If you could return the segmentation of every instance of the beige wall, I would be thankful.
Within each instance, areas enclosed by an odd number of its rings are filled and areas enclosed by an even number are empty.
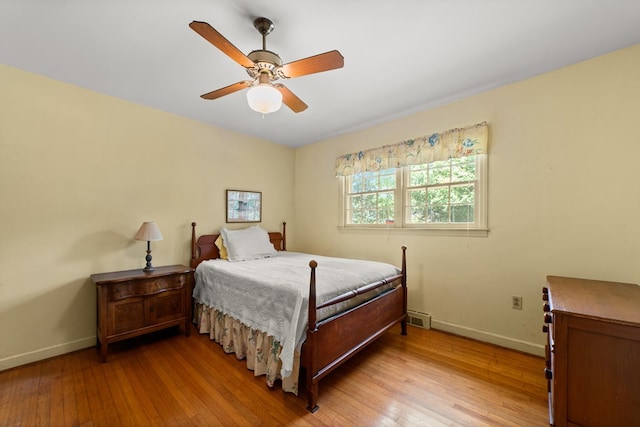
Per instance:
[[[296,221],[298,250],[341,256],[352,256],[399,263],[401,244],[408,245],[409,308],[432,314],[434,327],[540,354],[543,343],[541,305],[541,289],[548,274],[640,283],[640,166],[640,139],[638,131],[640,110],[640,45],[619,51],[435,109],[301,148],[296,151]],[[489,185],[489,237],[438,237],[406,232],[349,233],[337,229],[340,179],[334,177],[333,160],[341,154],[397,142],[413,137],[485,121],[490,124]],[[511,308],[511,295],[523,296],[523,311]]]
[[[88,277],[93,273],[144,267],[146,243],[132,240],[142,221],[157,221],[165,240],[151,244],[154,266],[189,262],[190,221],[197,221],[201,232],[216,230],[225,225],[224,196],[227,188],[262,191],[264,199],[262,227],[278,231],[282,220],[292,221],[294,150],[116,99],[5,66],[0,66],[0,368],[1,369],[95,344],[95,289]]]
[[[91,273],[143,267],[146,243],[131,240],[143,220],[157,221],[165,239],[153,244],[154,266],[189,262],[190,221],[198,221],[200,231],[213,231],[224,225],[224,189],[233,188],[264,191],[264,228],[279,229],[281,220],[288,220],[289,249],[399,263],[401,244],[407,244],[411,309],[431,313],[435,327],[536,353],[542,348],[540,291],[547,273],[640,283],[640,229],[636,223],[640,213],[638,118],[640,114],[640,45],[438,108],[295,150],[136,105],[5,66],[0,66],[0,339],[0,369],[95,344],[95,290],[88,278]],[[490,122],[489,195],[489,237],[438,237],[406,232],[350,233],[337,230],[339,180],[334,177],[333,162],[337,155],[482,121]],[[511,295],[523,295],[524,310],[511,310]]]

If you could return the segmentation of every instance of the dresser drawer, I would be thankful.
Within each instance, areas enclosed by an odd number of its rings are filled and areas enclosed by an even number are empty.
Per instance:
[[[144,279],[133,281],[125,283],[121,283],[116,286],[109,286],[107,299],[112,301],[137,296],[148,295],[171,289],[181,289],[186,284],[186,274],[181,275]]]

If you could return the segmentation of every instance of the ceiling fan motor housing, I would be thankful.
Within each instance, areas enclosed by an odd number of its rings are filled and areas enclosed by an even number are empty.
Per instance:
[[[252,78],[256,78],[261,73],[267,71],[275,79],[279,78],[275,74],[274,69],[283,65],[281,58],[273,52],[266,50],[254,50],[246,56],[255,63],[255,67],[247,68],[247,72]]]

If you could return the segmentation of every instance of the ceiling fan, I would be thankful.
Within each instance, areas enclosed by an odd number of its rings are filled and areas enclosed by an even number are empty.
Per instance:
[[[213,100],[246,88],[251,88],[247,94],[249,105],[252,109],[265,114],[277,111],[283,103],[295,113],[303,112],[308,106],[284,85],[273,82],[279,79],[285,79],[298,77],[344,67],[344,57],[336,50],[327,52],[284,64],[280,57],[275,53],[266,49],[266,37],[275,27],[272,21],[263,17],[259,17],[254,20],[254,26],[262,36],[262,49],[255,50],[246,55],[237,48],[216,30],[206,22],[194,21],[188,26],[236,62],[245,68],[252,80],[244,80],[202,95],[204,99]]]

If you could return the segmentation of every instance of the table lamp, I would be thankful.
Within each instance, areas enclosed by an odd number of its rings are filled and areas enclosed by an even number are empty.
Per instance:
[[[150,245],[150,241],[158,241],[164,239],[158,227],[155,222],[144,222],[136,234],[134,240],[147,241],[147,246],[146,265],[143,269],[143,271],[153,271],[154,269],[151,263],[152,258],[151,253]]]

